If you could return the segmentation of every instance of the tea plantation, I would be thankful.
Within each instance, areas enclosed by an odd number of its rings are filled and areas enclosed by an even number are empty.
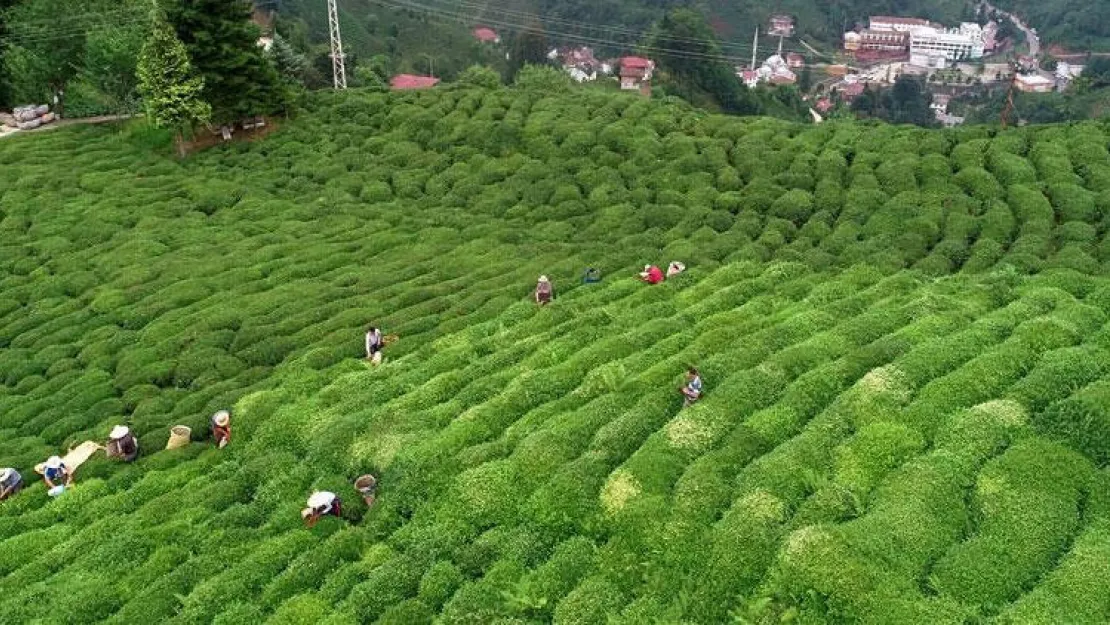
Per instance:
[[[141,127],[68,129],[0,141],[0,466],[15,466],[32,485],[0,506],[0,623],[567,623],[1107,623],[1110,609],[1110,124],[944,131],[852,124],[803,125],[705,115],[678,103],[603,93],[447,89],[413,94],[327,93],[269,138],[173,159],[166,139]],[[117,422],[137,431],[144,454],[131,466],[96,458],[80,467],[74,488],[53,500],[31,470],[34,464],[85,439],[102,440]],[[298,513],[313,489],[335,490],[344,500],[344,516],[305,530]],[[361,361],[363,331],[373,322],[399,337],[378,369]],[[225,406],[233,410],[234,441],[222,451],[203,440],[208,415]],[[685,261],[688,272],[652,288],[633,277],[645,262]],[[690,364],[701,368],[707,394],[688,409],[676,389]],[[350,483],[367,471],[379,475],[379,501],[367,512]],[[540,310],[529,297],[541,272],[555,282],[556,302]],[[193,427],[195,443],[177,451],[162,450],[174,423]],[[582,271],[592,265],[605,277],[582,285]]]

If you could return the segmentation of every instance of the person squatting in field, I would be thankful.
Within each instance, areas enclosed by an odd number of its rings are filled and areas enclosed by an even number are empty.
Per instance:
[[[138,443],[128,427],[121,425],[117,425],[111,430],[106,448],[106,453],[109,458],[114,458],[119,459],[125,462],[131,462],[135,460],[139,453]]]
[[[302,510],[302,517],[307,527],[311,528],[318,522],[321,517],[329,515],[337,517],[341,517],[341,502],[338,496],[334,493],[326,491],[318,491],[313,493],[308,499],[306,508]]]
[[[679,388],[680,392],[684,395],[684,405],[688,406],[698,401],[702,392],[702,381],[698,372],[695,367],[690,367],[687,372],[685,384]]]
[[[22,488],[23,484],[21,475],[13,468],[5,468],[0,471],[0,502],[18,493]]]
[[[213,414],[210,420],[210,429],[212,438],[220,449],[224,448],[230,441],[231,436],[230,415],[229,411],[225,410],[220,410]]]
[[[552,300],[554,296],[553,287],[551,283],[546,275],[541,275],[539,278],[535,289],[534,296],[536,303],[541,306],[549,304]]]

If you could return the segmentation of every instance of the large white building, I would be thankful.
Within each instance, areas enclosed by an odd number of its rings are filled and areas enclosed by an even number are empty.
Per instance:
[[[918,27],[910,30],[910,49],[911,57],[918,56],[926,57],[933,56],[942,56],[951,61],[966,59],[979,59],[984,55],[984,43],[983,30],[977,23],[963,23],[958,29],[940,29],[933,27]]]
[[[845,33],[844,46],[848,52],[875,51],[886,53],[909,53],[912,64],[926,67],[943,68],[951,61],[982,58],[991,34],[975,23],[963,23],[957,28],[948,29],[924,19],[876,16],[869,19],[869,27],[859,32]]]

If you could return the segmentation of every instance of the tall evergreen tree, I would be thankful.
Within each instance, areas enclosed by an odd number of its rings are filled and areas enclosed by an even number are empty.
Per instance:
[[[0,109],[11,107],[11,98],[9,78],[4,60],[6,49],[4,42],[7,33],[6,18],[6,11],[14,2],[14,0],[0,0]]]
[[[202,98],[205,82],[194,74],[185,46],[176,35],[173,29],[159,12],[155,17],[150,37],[143,46],[138,62],[139,90],[143,96],[148,118],[156,126],[175,130],[175,143],[179,152],[183,155],[184,135],[194,124],[206,121],[211,115],[211,108]]]
[[[194,68],[204,81],[204,97],[212,107],[214,123],[230,123],[248,117],[278,112],[285,106],[288,93],[275,67],[258,44],[259,28],[251,22],[252,5],[250,0],[176,0],[166,4],[166,13],[180,40],[184,43]]]

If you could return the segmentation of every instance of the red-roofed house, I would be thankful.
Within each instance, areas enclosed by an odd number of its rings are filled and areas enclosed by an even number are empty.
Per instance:
[[[499,35],[493,29],[486,27],[478,27],[473,30],[473,34],[481,43],[499,43],[500,39]]]
[[[422,76],[407,74],[400,74],[393,77],[390,82],[392,90],[402,90],[425,89],[433,87],[440,82],[439,78],[428,76]]]
[[[639,90],[646,84],[650,82],[655,66],[654,62],[646,58],[629,56],[631,57],[623,57],[620,61],[620,71],[621,89],[626,90]]]
[[[759,82],[759,75],[757,71],[753,70],[744,70],[737,73],[747,88],[755,88]]]
[[[863,93],[866,88],[865,84],[860,82],[852,82],[850,83],[843,83],[837,86],[837,88],[844,99],[853,99]]]

